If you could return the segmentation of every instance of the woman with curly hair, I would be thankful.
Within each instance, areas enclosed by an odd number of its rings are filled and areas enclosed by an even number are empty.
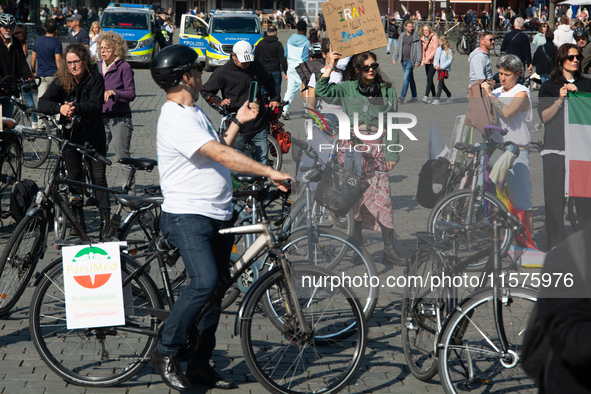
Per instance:
[[[134,73],[130,65],[125,60],[128,48],[125,39],[119,34],[109,31],[100,35],[97,41],[100,58],[98,65],[99,71],[103,76],[105,83],[105,88],[103,110],[103,119],[105,127],[107,151],[112,140],[116,160],[123,158],[130,157],[130,146],[133,128],[130,104],[135,98],[135,92]],[[121,165],[120,169],[123,187],[127,181],[132,168],[128,165]]]
[[[385,129],[381,117],[388,113],[397,111],[397,96],[391,84],[386,81],[380,72],[377,57],[373,52],[364,52],[352,57],[343,76],[343,82],[336,84],[329,84],[331,74],[336,67],[340,54],[331,50],[326,54],[326,63],[325,70],[316,84],[316,96],[321,97],[340,97],[342,108],[349,118],[353,126],[356,119],[358,124],[356,132],[369,136],[375,135],[378,128]],[[389,177],[388,173],[393,170],[399,160],[398,129],[391,131],[391,139],[387,138],[386,132],[382,129],[382,136],[362,144],[361,148],[350,141],[345,141],[354,151],[363,151],[361,163],[361,177],[371,185],[353,208],[355,223],[354,237],[362,243],[362,228],[382,232],[384,247],[382,263],[386,264],[405,265],[405,260],[396,252],[394,229],[393,210]],[[340,151],[348,148],[343,146]]]
[[[62,63],[55,76],[44,95],[39,100],[39,109],[48,115],[61,114],[61,120],[69,122],[74,118],[74,124],[70,134],[64,136],[74,143],[83,144],[90,142],[91,146],[101,155],[106,156],[106,148],[105,133],[102,118],[102,107],[104,96],[104,81],[100,73],[90,71],[90,54],[87,48],[81,44],[72,44],[67,46]],[[65,162],[69,179],[83,181],[82,155],[75,149],[68,149],[65,153]],[[109,225],[110,210],[108,193],[97,191],[96,195],[101,221],[100,227],[101,239]],[[70,185],[70,191],[80,197],[72,202],[72,210],[77,221],[86,233],[86,229],[83,208],[83,188],[76,185]],[[104,163],[87,159],[87,164],[91,171],[91,176],[93,183],[99,186],[107,187]]]

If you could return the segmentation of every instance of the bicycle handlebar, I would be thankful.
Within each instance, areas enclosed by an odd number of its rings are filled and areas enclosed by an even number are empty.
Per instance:
[[[527,234],[526,233],[525,228],[521,222],[518,217],[513,215],[505,209],[495,206],[493,209],[493,213],[502,219],[503,225],[511,230],[515,233],[523,235]]]

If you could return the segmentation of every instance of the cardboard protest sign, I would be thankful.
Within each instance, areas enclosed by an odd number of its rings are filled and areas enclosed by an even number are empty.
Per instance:
[[[382,47],[387,46],[387,40],[376,0],[359,0],[355,1],[347,0],[332,0],[321,4],[322,10],[333,51],[341,53],[343,57],[351,56],[360,53]]]

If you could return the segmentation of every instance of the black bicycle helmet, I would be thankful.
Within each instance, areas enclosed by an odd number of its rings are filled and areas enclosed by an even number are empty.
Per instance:
[[[166,47],[160,51],[158,53],[153,60],[150,67],[152,77],[156,84],[163,89],[167,89],[178,85],[182,80],[183,75],[196,66],[197,54],[193,49],[188,46],[179,44]]]
[[[0,27],[6,27],[4,28],[11,27],[15,27],[16,25],[16,20],[14,16],[10,14],[6,13],[2,13],[4,14],[0,14]]]
[[[579,37],[589,36],[589,34],[588,30],[584,27],[578,27],[574,29],[573,36],[574,37],[576,38]]]

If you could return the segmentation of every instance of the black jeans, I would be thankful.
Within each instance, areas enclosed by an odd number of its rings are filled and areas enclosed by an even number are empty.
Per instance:
[[[429,97],[429,93],[431,93],[432,97],[435,97],[436,91],[435,92],[435,87],[433,82],[433,78],[436,72],[436,70],[433,65],[434,64],[425,64],[425,70],[427,77],[427,84],[425,92],[425,96]]]
[[[83,182],[84,178],[82,162],[82,155],[74,149],[66,148],[65,157],[64,157],[66,168],[68,172],[68,179]],[[87,166],[88,166],[92,183],[98,186],[107,187],[106,174],[106,166],[103,162],[98,162],[88,158],[85,158]],[[109,194],[106,192],[96,191],[96,198],[98,202],[98,210],[109,209]],[[82,186],[74,185],[69,185],[70,191],[75,194],[83,196],[84,191]],[[83,206],[83,198],[78,201],[74,201],[72,204],[73,207],[79,207]]]
[[[437,93],[435,97],[438,99],[441,97],[442,90],[446,93],[447,97],[451,97],[452,94],[446,86],[445,83],[445,79],[442,79],[438,81],[438,86]]]
[[[564,192],[565,172],[565,160],[564,156],[553,154],[543,155],[544,194],[545,202],[546,230],[547,236],[547,251],[549,251],[565,239],[564,214],[566,199]],[[583,229],[586,223],[591,220],[591,198],[575,198],[579,230]]]

